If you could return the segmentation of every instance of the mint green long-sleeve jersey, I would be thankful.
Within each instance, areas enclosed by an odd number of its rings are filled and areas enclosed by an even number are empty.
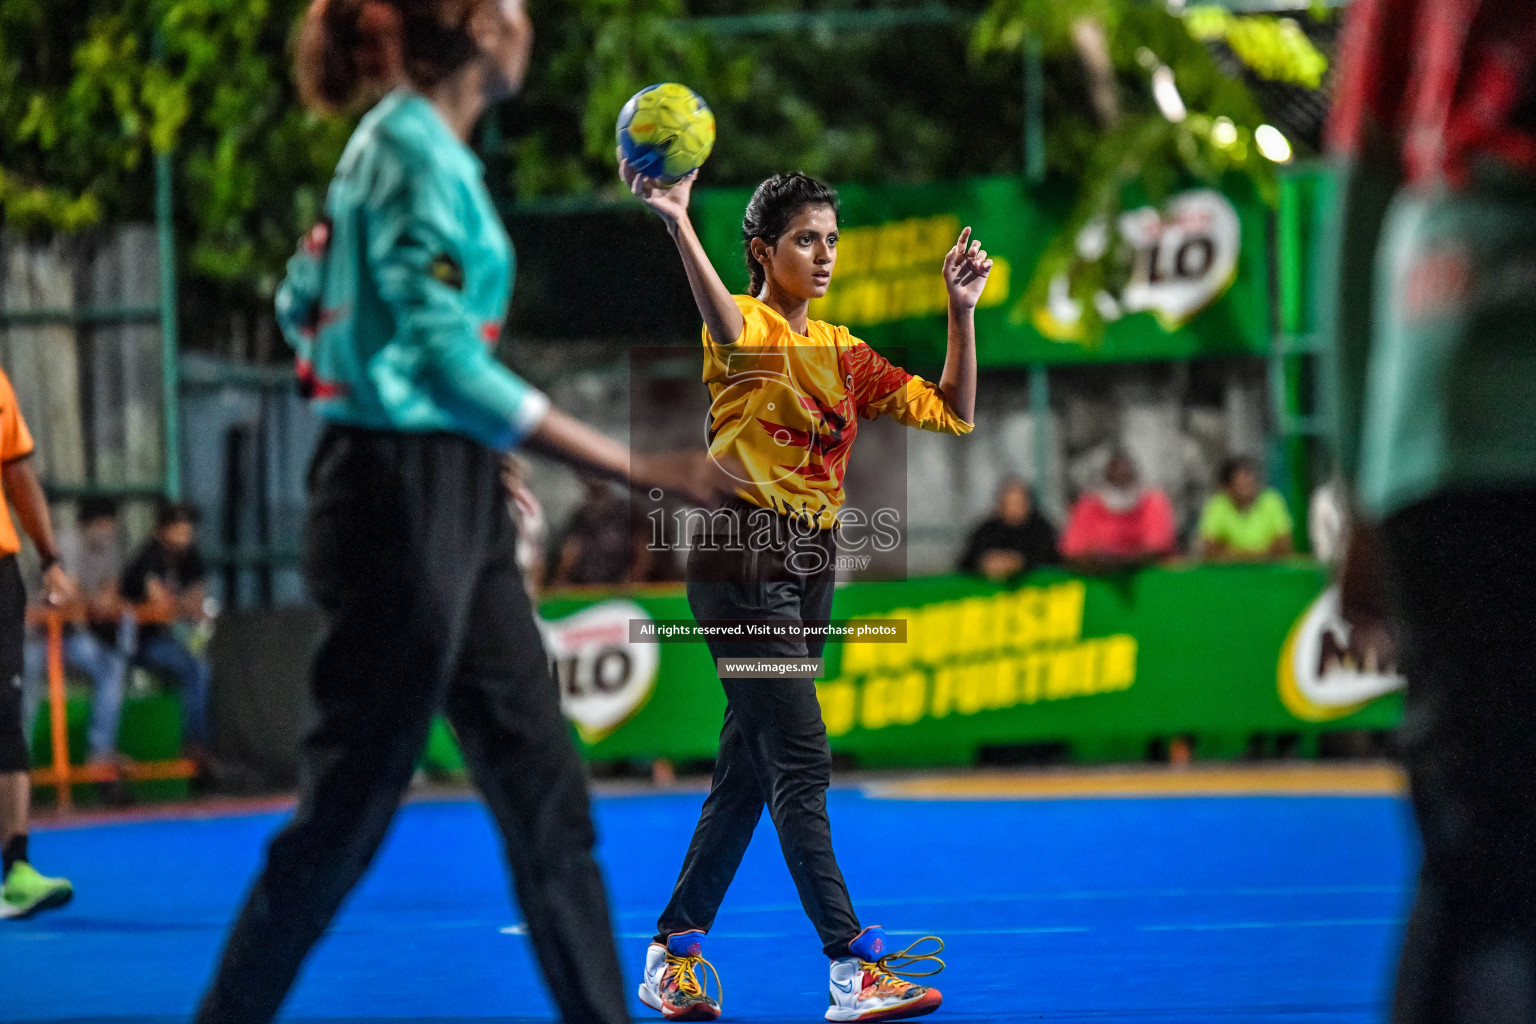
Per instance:
[[[465,435],[501,451],[517,446],[538,424],[550,405],[544,396],[493,357],[505,319],[513,281],[513,249],[483,183],[483,166],[422,95],[397,89],[366,114],[349,141],[328,191],[324,220],[301,242],[275,299],[279,325],[297,352],[299,378],[323,419],[354,426],[412,432],[447,431]]]

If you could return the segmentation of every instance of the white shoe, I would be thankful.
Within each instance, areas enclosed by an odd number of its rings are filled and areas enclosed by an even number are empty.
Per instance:
[[[703,932],[691,931],[670,936],[667,945],[654,942],[649,945],[643,977],[638,994],[642,1003],[658,1011],[669,1021],[715,1021],[721,1016],[721,1000],[709,997],[705,988],[706,977],[701,968],[714,973],[714,968],[702,955]],[[716,973],[716,988],[722,990]]]
[[[903,1020],[931,1013],[942,1005],[942,995],[938,989],[904,980],[891,970],[889,964],[902,967],[918,960],[931,959],[943,964],[935,954],[944,948],[941,940],[935,953],[911,954],[912,945],[898,953],[882,955],[885,944],[883,929],[867,928],[849,945],[855,955],[833,960],[830,969],[830,1005],[824,1019],[834,1022],[865,1022]]]

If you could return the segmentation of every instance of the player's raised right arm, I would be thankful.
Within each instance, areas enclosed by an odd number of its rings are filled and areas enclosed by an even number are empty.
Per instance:
[[[677,245],[691,289],[705,326],[716,344],[733,345],[740,337],[746,323],[735,300],[710,261],[691,223],[688,206],[696,171],[670,186],[638,174],[620,153],[620,175],[626,186],[643,202],[662,218]]]

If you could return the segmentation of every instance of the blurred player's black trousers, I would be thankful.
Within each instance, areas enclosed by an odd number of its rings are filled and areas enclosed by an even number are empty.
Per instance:
[[[722,681],[727,701],[713,781],[671,899],[658,922],[657,942],[676,932],[709,929],[766,805],[804,909],[816,929],[829,958],[848,956],[848,945],[860,930],[832,845],[825,798],[831,771],[831,754],[813,679],[743,678]],[[696,620],[789,620],[823,624],[830,616],[835,575],[831,532],[824,531],[798,545],[812,571],[795,573],[785,562],[795,554],[789,545],[754,553],[722,543],[719,551],[702,551],[696,538],[689,558],[687,594]],[[821,657],[825,639],[709,642],[712,657]],[[741,519],[772,514],[742,502],[731,502],[724,511]]]
[[[602,879],[591,852],[595,840],[583,770],[559,710],[557,694],[514,555],[515,534],[499,484],[499,459],[493,452],[458,436],[390,433],[327,427],[311,466],[306,575],[313,595],[329,615],[329,632],[313,663],[311,685],[318,720],[304,742],[301,802],[293,820],[270,844],[267,861],[236,923],[197,1019],[205,1024],[264,1024],[274,1017],[305,956],[374,856],[417,763],[434,712],[446,709],[478,786],[499,826],[534,950],[564,1021],[597,1024],[628,1022]]]
[[[1393,1018],[1395,1024],[1528,1024],[1536,1019],[1536,492],[1445,495],[1423,501],[1386,519],[1381,534],[1386,594],[1401,666],[1410,682],[1403,733],[1415,811],[1423,841],[1424,859],[1398,980]]]
[[[0,775],[27,771],[31,768],[26,731],[33,723],[23,721],[22,710],[24,706],[22,680],[24,662],[25,622],[27,596],[15,554],[0,557]]]

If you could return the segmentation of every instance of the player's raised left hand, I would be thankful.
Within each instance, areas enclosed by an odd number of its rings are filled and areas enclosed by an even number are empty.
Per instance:
[[[977,241],[971,239],[971,227],[966,227],[962,231],[956,244],[946,255],[943,266],[943,274],[951,306],[965,310],[972,310],[977,306],[994,263]]]

